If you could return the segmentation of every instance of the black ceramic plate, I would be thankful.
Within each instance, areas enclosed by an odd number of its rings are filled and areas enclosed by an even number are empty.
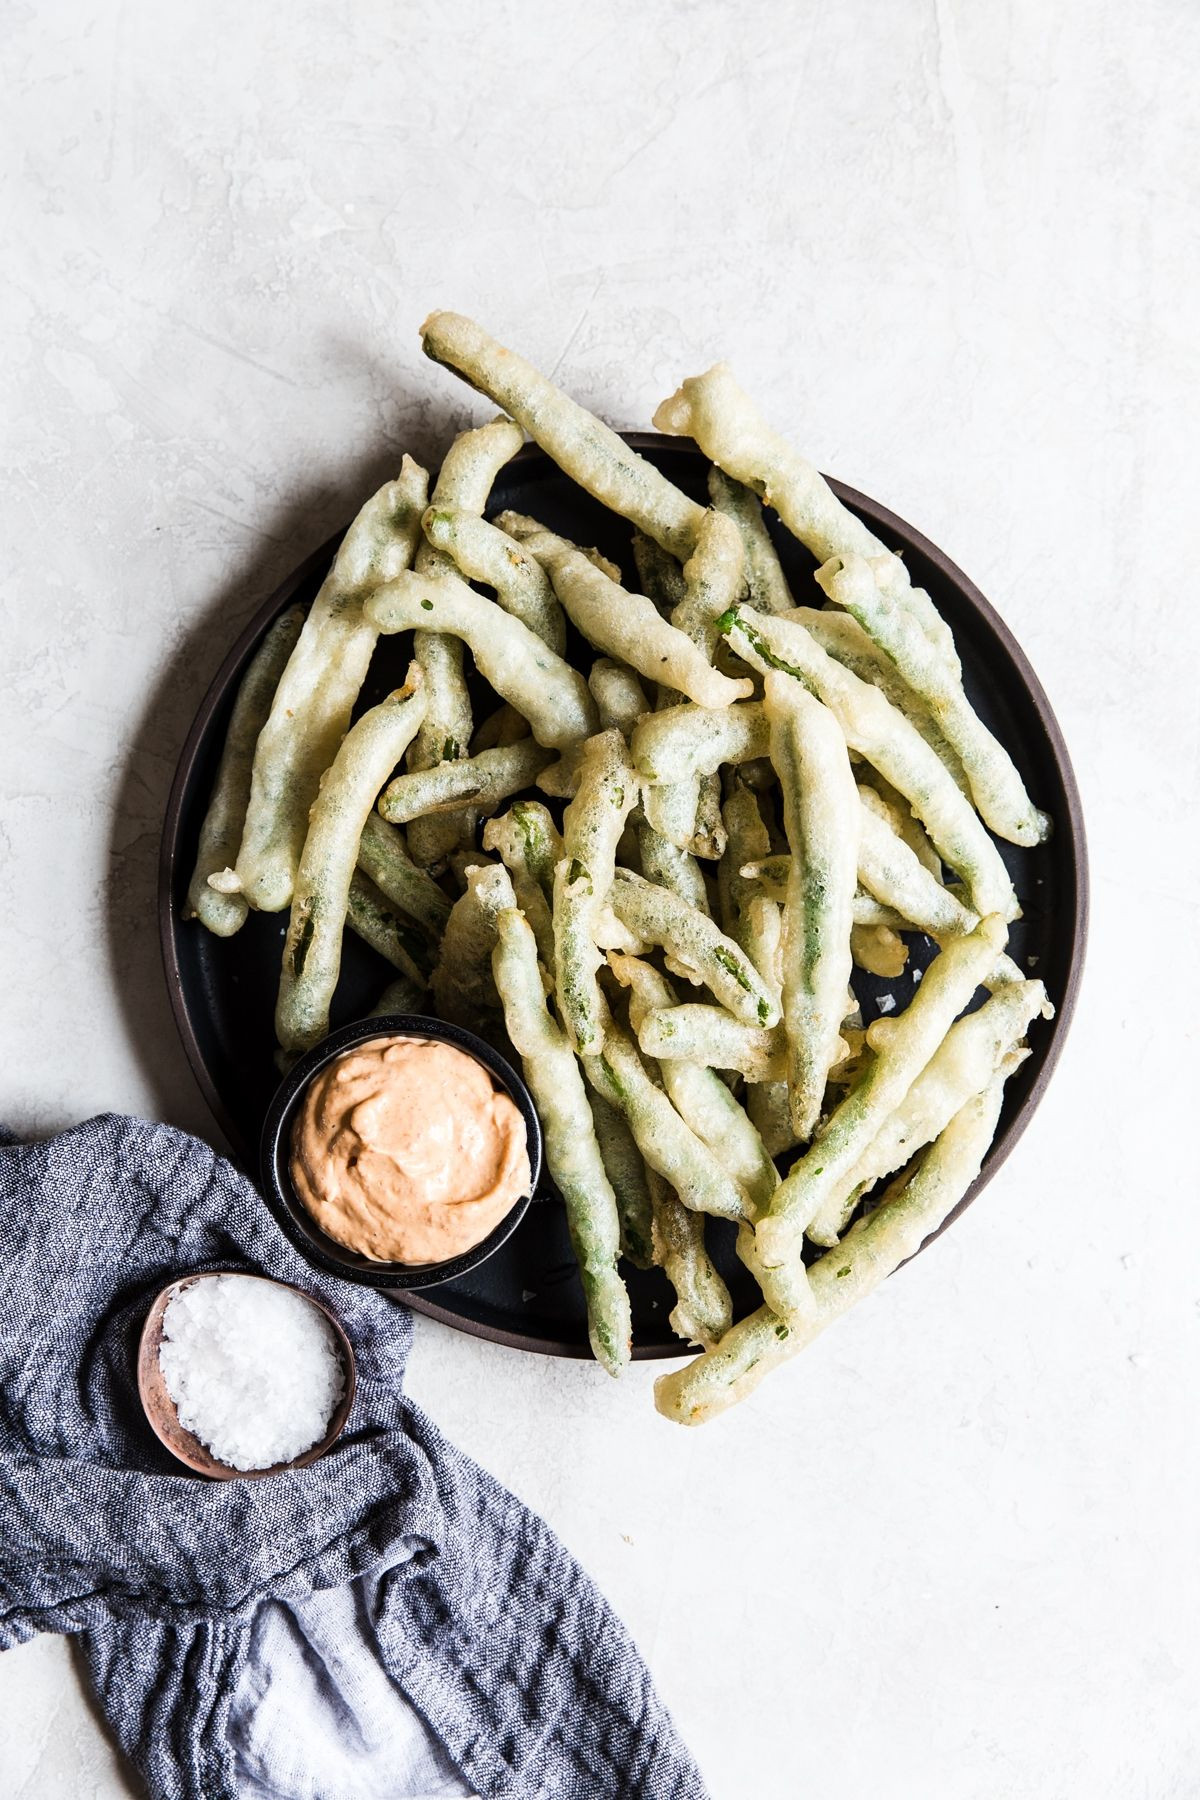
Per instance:
[[[1000,846],[1024,905],[1024,917],[1011,929],[1011,953],[1047,983],[1058,1017],[1032,1031],[1033,1054],[1009,1085],[999,1130],[980,1177],[962,1204],[968,1204],[1005,1159],[1035,1108],[1055,1065],[1074,1006],[1086,931],[1086,856],[1078,795],[1065,746],[1045,694],[1019,647],[981,594],[935,546],[875,502],[834,482],[835,492],[885,540],[904,554],[914,581],[927,589],[955,634],[968,695],[985,722],[1008,747],[1035,801],[1054,817],[1054,836],[1035,852]],[[181,756],[167,814],[160,867],[159,920],[166,970],[175,1016],[191,1065],[215,1115],[249,1169],[276,1083],[272,1019],[286,915],[254,915],[233,939],[216,939],[180,913],[200,827],[240,675],[270,623],[287,605],[312,598],[331,559],[332,543],[310,558],[260,611],[230,651],[200,709]],[[588,1355],[584,1305],[560,1204],[535,1205],[502,1249],[471,1275],[408,1298],[406,1303],[470,1333],[526,1349],[566,1355]],[[633,578],[628,526],[581,491],[537,448],[530,445],[500,474],[491,508],[533,513],[576,540],[599,546]],[[682,1347],[669,1331],[670,1290],[659,1271],[630,1271],[636,1357],[679,1355]],[[370,1010],[390,975],[386,966],[350,933],[332,1018],[335,1027]],[[705,499],[706,463],[693,446],[649,434],[629,434],[629,441],[694,498]],[[409,656],[406,638],[381,639],[360,704],[372,705],[397,683]],[[754,1305],[757,1292],[733,1254],[732,1227],[711,1221],[712,1249],[741,1313]],[[812,558],[783,531],[776,532],[781,558],[800,598],[811,597]],[[893,983],[855,976],[868,1020],[886,992],[902,1007],[912,993],[911,973]],[[922,968],[933,952],[926,939],[914,938],[909,970]]]

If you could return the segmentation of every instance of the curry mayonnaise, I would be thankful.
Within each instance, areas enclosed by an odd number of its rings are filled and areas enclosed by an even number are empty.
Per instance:
[[[374,1260],[419,1264],[444,1261],[470,1249],[486,1237],[531,1186],[524,1119],[509,1095],[497,1090],[487,1070],[463,1051],[436,1040],[383,1036],[343,1053],[320,1070],[306,1089],[292,1130],[291,1173],[298,1196],[321,1229],[339,1243]]]

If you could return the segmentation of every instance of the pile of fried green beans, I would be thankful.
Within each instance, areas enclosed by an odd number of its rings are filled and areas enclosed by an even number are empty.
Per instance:
[[[978,1173],[1033,1021],[1052,1015],[1045,990],[1006,955],[1008,926],[1021,909],[994,838],[1035,846],[1049,831],[1008,754],[969,706],[951,632],[903,565],[757,411],[724,364],[686,382],[654,415],[659,430],[692,439],[712,465],[705,508],[525,361],[461,315],[435,312],[421,328],[423,350],[501,408],[500,417],[456,439],[434,484],[411,457],[355,518],[307,615],[294,608],[268,633],[241,683],[188,891],[188,912],[220,937],[238,931],[250,909],[288,912],[275,1024],[284,1066],[328,1034],[346,928],[360,934],[394,969],[378,1010],[427,1011],[485,1032],[519,1058],[543,1123],[547,1166],[565,1203],[597,1359],[615,1375],[631,1357],[631,1316],[622,1264],[661,1267],[674,1291],[673,1330],[701,1353],[656,1383],[656,1404],[667,1418],[698,1424],[733,1404],[889,1273],[939,1227]],[[518,513],[487,517],[493,481],[528,435],[585,491],[629,523],[636,587],[605,557]],[[907,1007],[865,1026],[850,983],[855,968],[897,977],[918,932],[937,947]],[[762,1304],[738,1322],[705,1236],[707,1218],[731,1220]],[[412,649],[404,685],[355,715],[379,637],[398,633]],[[817,558],[816,580],[792,593],[764,509]],[[591,654],[568,657],[568,626]]]

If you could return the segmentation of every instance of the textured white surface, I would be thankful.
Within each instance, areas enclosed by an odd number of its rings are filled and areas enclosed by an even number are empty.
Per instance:
[[[1200,1568],[1194,1387],[1200,1341],[1200,1231],[1195,1166],[1197,835],[1196,453],[1200,10],[1189,0],[891,0],[431,4],[132,3],[5,8],[4,583],[0,727],[1,1115],[35,1133],[109,1106],[210,1129],[169,1020],[152,921],[154,866],[163,804],[184,731],[227,642],[264,595],[409,449],[435,454],[472,403],[416,352],[416,324],[436,304],[475,312],[619,424],[640,424],[681,375],[722,354],[819,462],[916,522],[972,573],[1018,634],[1047,686],[1076,759],[1092,837],[1094,908],[1091,962],[1072,1041],[1041,1113],[984,1201],[934,1250],[726,1421],[689,1435],[655,1418],[645,1369],[616,1386],[594,1370],[489,1348],[419,1320],[411,1387],[449,1433],[546,1515],[602,1583],[642,1644],[719,1800],[818,1794],[825,1800],[1160,1800],[1197,1793]],[[127,1792],[62,1645],[41,1641],[0,1658],[0,1794],[43,1800]]]

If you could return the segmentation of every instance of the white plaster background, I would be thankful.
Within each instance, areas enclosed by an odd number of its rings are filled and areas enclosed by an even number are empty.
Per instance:
[[[212,1130],[172,1031],[157,958],[152,881],[164,798],[187,724],[229,640],[274,584],[410,449],[433,454],[479,408],[417,353],[416,324],[433,305],[472,311],[619,425],[641,425],[678,378],[725,354],[783,427],[827,467],[911,518],[974,575],[1020,637],[1048,688],[1076,760],[1090,826],[1095,897],[1090,968],[1073,1037],[1041,1113],[986,1198],[939,1246],[724,1422],[688,1435],[654,1416],[645,1369],[614,1385],[592,1369],[489,1348],[420,1320],[410,1386],[448,1432],[551,1520],[630,1622],[719,1800],[820,1795],[823,1800],[1161,1800],[1200,1793],[1196,1386],[1200,1334],[1200,1229],[1195,1158],[1197,959],[1197,346],[1200,9],[1188,0],[853,0],[438,4],[136,0],[120,5],[9,2],[0,12],[5,84],[3,620],[0,663],[0,1115],[34,1133],[111,1106]],[[0,1658],[0,1795],[52,1800],[127,1792],[61,1643],[40,1641]]]

